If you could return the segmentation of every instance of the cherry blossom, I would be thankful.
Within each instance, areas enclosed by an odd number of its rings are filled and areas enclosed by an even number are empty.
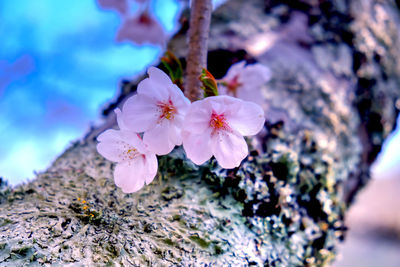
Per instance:
[[[117,11],[118,13],[122,14],[126,14],[128,11],[128,4],[126,0],[97,0],[98,5],[102,8],[105,9],[113,9]]]
[[[270,69],[263,65],[258,63],[254,64],[246,65],[246,61],[242,61],[233,65],[232,65],[225,76],[222,80],[222,85],[219,89],[220,94],[224,94],[233,96],[244,100],[253,102],[262,106],[264,102],[264,98],[261,92],[261,86],[271,79],[271,74]]]
[[[149,77],[139,83],[136,95],[132,96],[125,102],[122,112],[122,117],[127,127],[131,130],[139,133],[144,132],[143,137],[143,142],[147,145],[149,150],[154,152],[159,155],[164,155],[170,153],[175,146],[182,144],[181,130],[183,123],[184,117],[190,105],[190,101],[184,96],[182,92],[171,80],[164,72],[157,68],[151,67],[148,71]]]
[[[131,41],[139,45],[147,43],[162,45],[163,46],[166,40],[166,35],[163,28],[160,23],[156,20],[146,11],[145,11],[134,17],[128,18],[124,21],[118,32],[116,37],[117,41],[121,42],[126,41]]]
[[[121,188],[124,193],[130,193],[135,192],[142,188],[146,184],[151,183],[157,173],[158,165],[156,155],[148,150],[138,134],[127,129],[124,123],[121,115],[121,111],[118,108],[116,111],[118,123],[120,130],[109,129],[98,136],[97,151],[104,157],[109,160],[117,163],[114,170],[114,180],[116,185]]]
[[[248,149],[247,144],[243,136],[255,135],[261,130],[264,124],[264,113],[261,107],[254,103],[227,96],[212,96],[192,103],[185,118],[184,126],[182,132],[183,146],[188,158],[198,165],[202,164],[214,155],[220,166],[229,169],[239,166],[241,162],[248,154]]]

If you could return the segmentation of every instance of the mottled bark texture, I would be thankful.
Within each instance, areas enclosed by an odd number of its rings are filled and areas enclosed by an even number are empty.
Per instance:
[[[102,129],[96,129],[82,142],[75,143],[33,182],[13,189],[3,185],[1,190],[0,237],[0,266],[49,263],[63,265],[67,263],[90,266],[97,265],[209,266],[248,265],[269,266],[320,266],[330,262],[334,257],[337,243],[344,238],[346,228],[343,221],[347,208],[355,194],[368,179],[370,166],[380,149],[383,141],[393,129],[400,105],[399,5],[392,1],[352,0],[317,1],[232,0],[213,14],[209,46],[209,68],[217,78],[223,75],[231,63],[244,59],[268,65],[273,70],[273,80],[263,88],[267,120],[264,131],[259,138],[248,139],[250,146],[263,149],[252,153],[239,168],[232,170],[221,170],[213,160],[200,167],[194,166],[178,148],[170,155],[159,158],[161,176],[138,193],[125,195],[115,187],[112,177],[113,165],[96,153],[93,137]],[[182,30],[170,43],[170,48],[179,56],[186,57],[186,40]],[[137,86],[133,82],[124,84],[118,103]],[[113,115],[108,115],[108,126],[113,124]]]

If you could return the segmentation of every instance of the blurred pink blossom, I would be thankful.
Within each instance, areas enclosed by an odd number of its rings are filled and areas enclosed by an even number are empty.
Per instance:
[[[127,1],[128,0],[97,0],[98,5],[102,8],[105,9],[110,9],[115,10],[119,13],[122,14],[126,14],[128,11],[129,7]]]
[[[162,45],[163,46],[166,41],[166,35],[163,28],[159,22],[155,19],[146,11],[145,11],[134,17],[128,18],[124,21],[122,25],[118,31],[116,39],[119,42],[127,41],[131,41],[139,45],[147,43]]]
[[[243,136],[254,135],[258,133],[262,128],[264,124],[264,112],[261,107],[253,103],[228,96],[213,96],[192,103],[185,118],[184,126],[182,132],[183,146],[188,158],[198,165],[202,164],[214,155],[220,166],[228,169],[238,167],[243,159],[248,155],[248,149],[247,144]]]
[[[232,65],[225,76],[222,80],[223,82],[219,88],[220,94],[224,94],[233,96],[244,100],[253,102],[262,106],[264,102],[264,98],[261,92],[261,88],[265,83],[269,81],[271,77],[271,73],[269,68],[261,64],[256,63],[256,64],[245,65],[246,61],[242,61],[233,65]]]
[[[144,132],[143,137],[143,142],[147,145],[149,150],[154,152],[159,155],[164,155],[170,153],[175,146],[182,143],[181,133],[184,117],[190,105],[190,101],[184,96],[182,92],[171,80],[164,72],[157,68],[151,67],[148,71],[149,77],[139,83],[137,91],[137,95],[130,97],[123,106],[122,115],[124,122],[129,129],[136,132]]]

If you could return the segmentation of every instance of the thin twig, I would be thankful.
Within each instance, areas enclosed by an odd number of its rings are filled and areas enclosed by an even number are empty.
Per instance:
[[[187,66],[186,70],[187,74],[185,88],[185,95],[192,101],[198,100],[201,95],[201,82],[198,80],[202,69],[207,67],[208,36],[209,32],[212,8],[212,0],[192,0],[191,11],[189,34],[189,43],[187,59]]]

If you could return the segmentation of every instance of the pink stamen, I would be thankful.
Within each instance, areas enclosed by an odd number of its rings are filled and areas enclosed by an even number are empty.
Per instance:
[[[157,105],[157,106],[160,110],[160,115],[159,119],[161,120],[165,118],[169,120],[172,120],[177,112],[177,111],[170,98],[168,101],[169,102],[159,102]]]
[[[214,110],[211,115],[210,121],[209,124],[212,129],[213,129],[213,133],[217,132],[221,130],[229,130],[229,127],[226,121],[225,115],[223,114],[217,114]]]

